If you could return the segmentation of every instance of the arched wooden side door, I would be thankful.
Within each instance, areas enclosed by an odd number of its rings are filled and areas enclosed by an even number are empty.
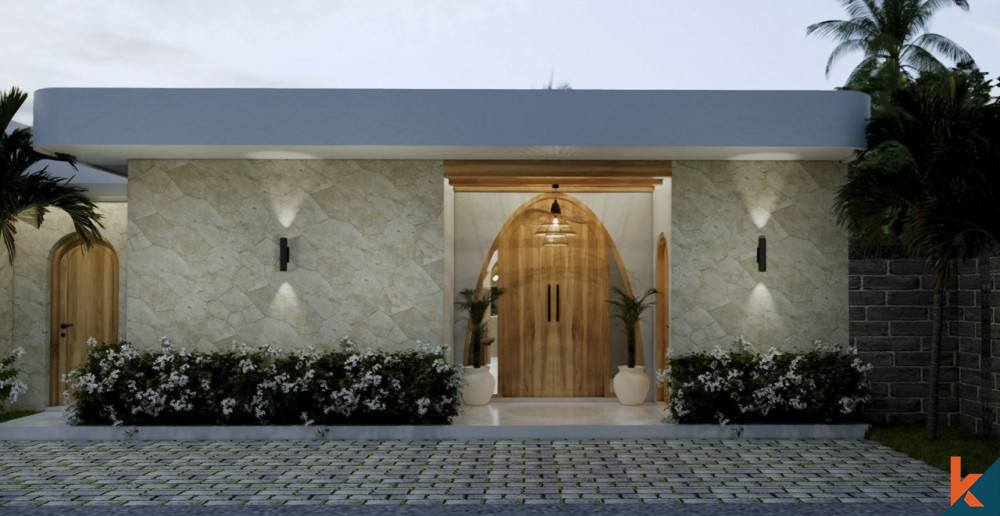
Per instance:
[[[656,263],[656,285],[657,291],[656,322],[657,326],[656,337],[657,344],[655,362],[657,370],[665,369],[669,364],[666,355],[669,345],[669,250],[665,236],[662,232],[658,237]],[[665,384],[655,390],[656,400],[661,401],[669,399],[669,385]]]
[[[113,342],[118,340],[118,311],[119,264],[117,254],[111,246],[104,242],[97,242],[88,250],[74,234],[66,237],[56,245],[52,259],[52,293],[50,339],[50,403],[57,406],[63,404],[62,393],[66,387],[62,380],[63,375],[85,363],[87,356],[87,338],[93,337],[102,342]]]

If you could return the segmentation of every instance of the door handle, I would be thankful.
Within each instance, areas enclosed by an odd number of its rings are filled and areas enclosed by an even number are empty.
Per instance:
[[[547,287],[547,322],[551,322],[552,318],[551,301],[552,288],[550,283]]]
[[[74,325],[71,323],[63,323],[61,324],[60,325],[60,329],[65,329]]]
[[[557,283],[556,288],[556,322],[559,322],[560,318],[560,287]]]

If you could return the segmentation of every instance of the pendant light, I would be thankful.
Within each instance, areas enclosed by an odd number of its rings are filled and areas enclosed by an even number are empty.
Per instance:
[[[568,246],[567,239],[577,234],[567,222],[562,217],[561,209],[557,198],[552,203],[549,214],[535,232],[535,235],[545,239],[542,246]],[[558,184],[553,184],[553,191],[556,192],[559,186]]]

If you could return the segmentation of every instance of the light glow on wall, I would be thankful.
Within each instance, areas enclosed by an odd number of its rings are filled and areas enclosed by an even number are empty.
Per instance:
[[[244,155],[248,159],[271,160],[297,160],[318,159],[322,158],[318,154],[276,149],[271,150],[263,150],[248,152]]]
[[[735,179],[744,205],[751,220],[758,230],[763,229],[770,221],[772,212],[776,209],[780,193],[779,189],[761,177],[747,176],[736,176]]]
[[[763,282],[759,282],[752,291],[749,300],[749,304],[751,309],[750,313],[756,313],[775,312],[775,302],[769,290],[764,284]]]
[[[301,207],[306,193],[300,189],[296,190],[279,195],[272,196],[271,201],[273,211],[279,223],[285,228],[290,228],[296,217]]]
[[[293,287],[287,281],[282,283],[276,292],[270,306],[270,314],[275,315],[282,319],[287,320],[291,319],[286,315],[291,315],[290,312],[297,312],[300,307],[300,301]]]
[[[755,226],[759,229],[763,229],[769,221],[771,216],[770,212],[760,207],[753,207],[749,209],[750,213],[750,216]]]

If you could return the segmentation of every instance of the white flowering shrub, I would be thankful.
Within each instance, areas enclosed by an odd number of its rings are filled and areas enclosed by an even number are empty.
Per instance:
[[[864,405],[870,398],[867,372],[873,367],[857,357],[857,348],[845,348],[814,340],[814,349],[805,353],[784,353],[772,348],[764,354],[742,336],[734,341],[734,349],[726,352],[717,346],[711,353],[699,353],[671,358],[669,370],[658,371],[658,380],[670,382],[670,409],[679,423],[716,423],[725,424],[764,423],[848,423],[860,420]]]
[[[23,348],[17,347],[6,357],[0,359],[0,410],[9,403],[15,402],[19,396],[27,391],[27,387],[25,383],[19,379],[19,369],[14,365],[24,353]]]
[[[127,342],[92,345],[85,365],[67,375],[67,415],[76,424],[148,425],[359,424],[448,424],[459,411],[462,370],[445,362],[444,349],[418,344],[415,350],[396,352],[365,351],[319,352],[313,349],[289,353],[265,346],[255,349],[236,341],[231,351],[210,353],[190,352],[163,344],[159,352],[140,352]]]

